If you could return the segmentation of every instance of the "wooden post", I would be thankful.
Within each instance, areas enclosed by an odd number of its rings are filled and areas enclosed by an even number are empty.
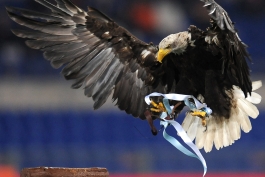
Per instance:
[[[105,168],[58,168],[42,167],[39,167],[35,168],[26,168],[21,171],[20,177],[109,177],[109,173],[107,169]]]

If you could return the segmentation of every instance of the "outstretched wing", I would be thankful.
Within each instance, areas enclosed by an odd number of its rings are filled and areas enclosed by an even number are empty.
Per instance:
[[[213,0],[200,0],[205,3],[204,7],[206,7],[208,11],[211,18],[211,26],[208,30],[208,35],[207,42],[211,45],[215,45],[221,51],[223,63],[223,69],[222,67],[223,72],[233,85],[239,86],[247,98],[247,93],[251,93],[252,89],[252,84],[249,77],[249,68],[247,64],[246,59],[251,60],[249,55],[246,49],[248,47],[241,40],[238,35],[232,21],[225,10]]]
[[[259,114],[257,107],[252,104],[257,104],[261,101],[261,97],[256,93],[252,92],[252,84],[249,77],[249,69],[246,60],[250,59],[246,49],[247,46],[241,41],[235,29],[233,24],[226,11],[213,0],[200,0],[205,3],[205,7],[209,10],[209,14],[211,17],[211,26],[206,33],[198,30],[194,27],[190,28],[203,36],[203,44],[207,43],[202,47],[212,54],[209,59],[214,61],[218,71],[208,71],[206,75],[206,83],[205,87],[210,94],[205,94],[201,100],[206,102],[213,110],[213,114],[207,118],[207,128],[203,126],[199,117],[193,116],[189,113],[187,115],[182,124],[187,133],[192,140],[196,139],[196,144],[198,148],[204,148],[205,152],[210,152],[215,144],[216,150],[231,145],[241,137],[241,129],[247,133],[252,129],[251,123],[249,117],[256,118]],[[260,82],[253,82],[253,91],[262,86],[262,83]],[[216,75],[223,75],[219,79]],[[217,109],[219,114],[214,113]],[[220,72],[222,68],[222,73]]]
[[[157,47],[139,40],[112,20],[94,8],[89,7],[87,12],[77,7],[70,0],[54,0],[58,3],[55,5],[45,0],[34,0],[52,11],[48,14],[46,14],[34,11],[17,8],[13,8],[8,7],[7,11],[11,19],[19,24],[31,29],[32,30],[13,30],[13,33],[19,37],[31,39],[25,42],[30,48],[42,50],[46,59],[49,60],[54,68],[64,67],[62,73],[66,79],[72,79],[76,82],[71,87],[76,88],[85,87],[85,96],[92,97],[95,102],[94,107],[96,109],[103,105],[114,90],[113,101],[116,100],[119,108],[136,117],[144,118],[143,114],[145,107],[144,97],[154,89],[160,90],[164,88],[156,80],[154,76],[160,66],[155,57],[157,51]]]

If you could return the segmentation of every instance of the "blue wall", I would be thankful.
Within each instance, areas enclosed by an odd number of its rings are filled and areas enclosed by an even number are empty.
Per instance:
[[[183,155],[162,138],[162,132],[155,137],[151,135],[150,129],[147,122],[136,119],[121,112],[102,112],[98,111],[88,112],[67,111],[49,112],[38,112],[32,111],[24,112],[0,111],[0,163],[9,163],[17,166],[19,169],[24,167],[47,166],[82,167],[89,167],[96,166],[107,167],[110,172],[173,172],[186,171],[193,172],[204,171],[201,164],[198,160]],[[209,171],[246,171],[265,172],[265,137],[264,133],[265,117],[265,112],[261,112],[260,116],[256,120],[252,120],[253,129],[249,134],[242,133],[241,139],[231,146],[218,151],[214,150],[210,153],[206,154],[202,151],[208,165]],[[175,135],[174,129],[168,131],[171,135]],[[156,122],[158,127],[159,122]]]

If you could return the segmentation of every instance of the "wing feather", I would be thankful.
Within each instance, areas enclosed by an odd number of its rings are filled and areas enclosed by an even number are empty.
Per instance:
[[[13,33],[17,36],[23,38],[28,38],[37,40],[46,41],[65,42],[74,41],[78,39],[78,37],[73,35],[56,35],[46,34],[41,32],[35,31],[17,30],[12,30]]]
[[[59,16],[52,15],[48,15],[43,13],[30,10],[20,8],[16,8],[12,7],[12,8],[7,7],[8,12],[14,14],[18,13],[23,17],[27,18],[28,20],[32,20],[36,22],[40,20],[37,19],[45,20],[47,22],[52,22],[56,21],[58,24],[61,23],[65,23],[67,22],[73,24],[73,22],[69,21],[65,21],[67,20]],[[19,16],[15,16],[13,17],[17,17]]]
[[[61,1],[59,1],[61,5],[62,6],[56,6],[45,0],[35,0],[35,1],[44,6],[50,9],[53,13],[57,13],[61,15],[68,15],[72,16],[73,14],[72,12],[67,9],[63,8],[61,7],[63,7],[62,4],[63,2],[65,5],[65,2]],[[68,2],[69,4],[69,1],[65,1]]]
[[[49,47],[59,45],[63,42],[59,41],[51,41],[35,40],[28,40],[25,42],[27,46],[33,49],[43,50],[47,47]]]
[[[61,24],[57,24],[48,22],[44,22],[30,19],[21,15],[16,14],[11,11],[8,11],[8,14],[11,19],[17,23],[28,28],[50,34],[57,35],[72,35],[72,33],[71,31],[75,28],[72,26],[65,26],[68,25],[62,26]],[[7,8],[7,10],[11,9],[13,8]]]
[[[97,91],[92,97],[94,100],[95,101],[94,108],[97,109],[103,105],[106,101],[110,95],[114,87],[114,85],[121,72],[123,68],[123,67],[120,63],[115,69],[115,70],[112,74],[112,75],[109,80],[106,81],[108,82],[102,82],[104,83],[99,86]]]
[[[99,89],[102,89],[102,85],[103,85],[108,82],[111,82],[107,80],[104,82],[105,80],[100,77],[97,76],[97,74],[100,75],[104,73],[104,76],[108,77],[110,76],[105,74],[114,74],[113,70],[109,70],[113,72],[112,73],[108,73],[109,69],[108,67],[111,60],[113,60],[114,56],[112,55],[109,56],[105,57],[105,60],[103,60],[100,62],[96,61],[98,62],[98,65],[94,66],[88,73],[87,75],[88,75],[85,80],[85,90],[89,90],[90,92],[91,93],[86,95],[90,97],[92,96],[96,93],[97,93]],[[91,80],[92,80],[92,82],[88,82]],[[111,59],[109,62],[108,59]],[[95,79],[94,83],[93,80],[94,79]],[[89,64],[90,65],[93,63]],[[92,78],[93,75],[93,79]]]
[[[85,69],[87,64],[99,53],[105,48],[105,46],[104,44],[100,44],[95,46],[94,47],[94,48],[89,51],[91,53],[87,53],[85,57],[77,58],[69,63],[63,68],[62,73],[65,77],[68,80],[80,77],[80,76],[79,72],[83,69]]]

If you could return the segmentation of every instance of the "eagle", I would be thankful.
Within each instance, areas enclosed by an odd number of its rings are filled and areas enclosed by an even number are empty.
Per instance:
[[[252,129],[249,117],[256,118],[259,112],[255,105],[260,102],[261,96],[252,91],[258,89],[263,84],[259,81],[254,82],[250,81],[250,71],[247,60],[251,61],[246,44],[242,42],[232,21],[225,10],[213,0],[201,0],[209,14],[209,27],[204,31],[191,24],[187,31],[171,34],[163,39],[158,45],[142,41],[97,9],[90,7],[86,11],[78,7],[69,0],[56,0],[52,3],[46,0],[34,0],[51,11],[45,13],[14,7],[6,7],[9,17],[18,24],[28,28],[11,30],[15,35],[22,38],[26,38],[26,46],[43,51],[44,58],[50,61],[51,65],[56,69],[62,67],[62,74],[66,80],[73,80],[72,88],[77,89],[83,87],[85,96],[92,97],[94,104],[94,109],[100,108],[111,95],[118,108],[126,113],[144,120],[148,120],[153,134],[157,134],[157,130],[153,124],[154,119],[159,119],[159,115],[162,111],[159,106],[161,99],[153,98],[153,107],[158,108],[155,112],[144,101],[145,96],[156,91],[163,94],[172,93],[191,95],[205,103],[212,109],[212,113],[207,119],[207,128],[204,121],[200,121],[200,116],[188,111],[182,125],[189,137],[194,140],[198,148],[204,148],[205,152],[210,152],[214,146],[218,149],[231,145],[241,137],[241,128],[244,132],[248,132]],[[177,116],[186,105],[182,101],[171,101],[171,105],[176,105],[174,111]]]

